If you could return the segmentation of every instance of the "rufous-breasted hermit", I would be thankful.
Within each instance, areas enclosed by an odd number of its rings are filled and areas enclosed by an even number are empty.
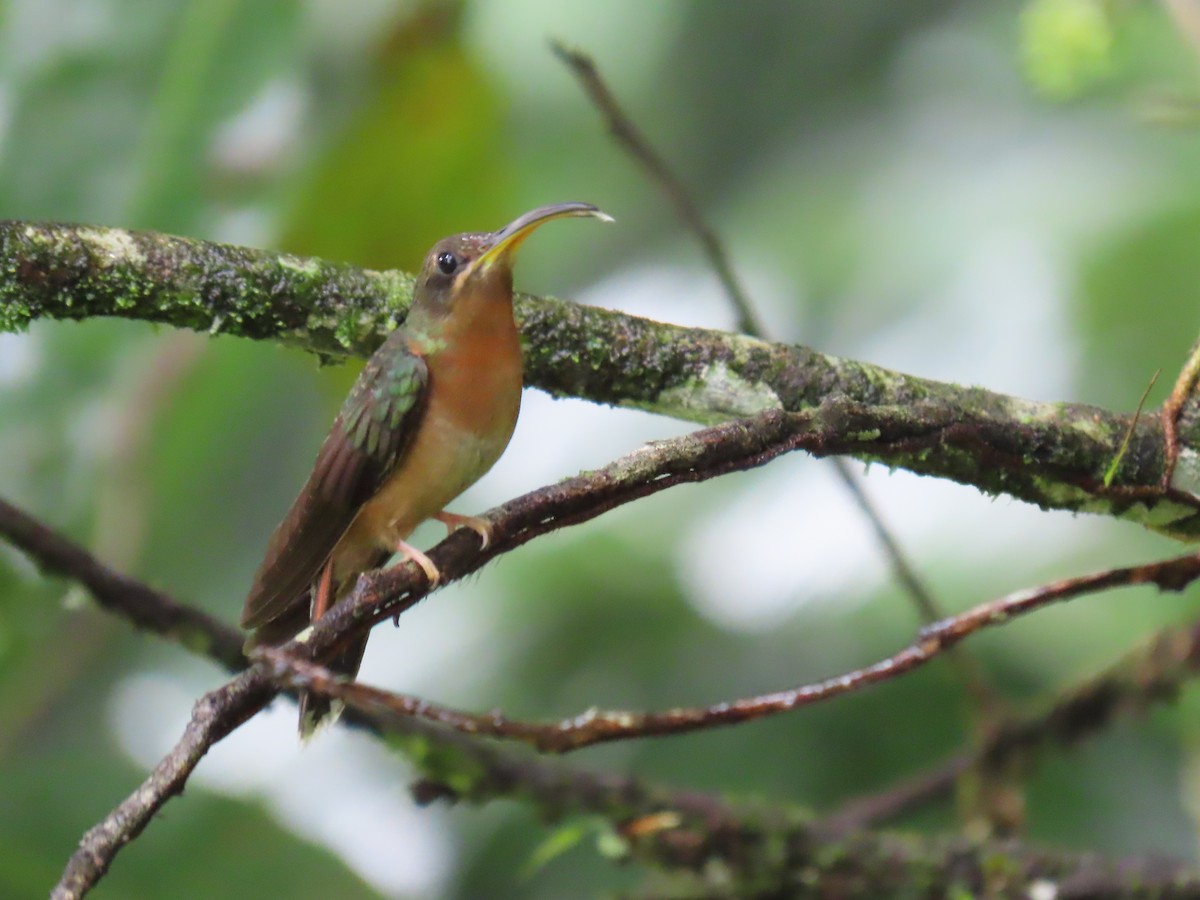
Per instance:
[[[407,321],[388,337],[362,370],[318,453],[311,475],[270,539],[242,612],[241,625],[254,631],[249,644],[277,644],[294,637],[352,590],[360,573],[383,565],[394,553],[419,564],[433,584],[441,577],[431,560],[405,540],[422,521],[435,518],[452,530],[463,525],[477,531],[486,546],[490,533],[486,520],[448,513],[444,507],[489,470],[508,445],[518,416],[523,378],[521,351],[513,313],[513,264],[516,251],[529,234],[550,220],[587,215],[608,221],[612,219],[589,203],[565,203],[533,209],[496,232],[459,234],[441,240],[428,252],[416,282]],[[324,699],[302,694],[300,729],[307,736],[330,710]],[[365,635],[328,664],[335,671],[355,675],[366,644]]]

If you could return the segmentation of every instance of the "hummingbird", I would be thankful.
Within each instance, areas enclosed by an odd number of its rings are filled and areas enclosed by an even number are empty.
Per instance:
[[[513,265],[516,251],[534,230],[549,221],[570,216],[613,220],[591,204],[573,202],[537,207],[495,232],[457,234],[438,241],[423,259],[406,322],[391,333],[366,364],[349,393],[319,451],[311,475],[271,537],[243,608],[240,625],[253,631],[247,646],[280,644],[296,636],[352,590],[360,573],[381,567],[393,554],[418,564],[433,587],[442,577],[433,561],[405,540],[420,523],[434,518],[451,530],[465,526],[477,532],[486,548],[492,533],[486,519],[449,513],[444,508],[492,467],[509,443],[517,421],[523,383],[522,357],[513,311]],[[307,738],[332,710],[326,698],[300,694],[300,733]],[[355,676],[368,639],[364,634],[329,663],[331,670]]]

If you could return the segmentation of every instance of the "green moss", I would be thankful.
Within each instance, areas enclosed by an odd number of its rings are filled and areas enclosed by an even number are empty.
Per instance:
[[[847,438],[851,440],[863,442],[869,442],[877,440],[883,435],[881,429],[870,429],[864,431],[847,434]]]

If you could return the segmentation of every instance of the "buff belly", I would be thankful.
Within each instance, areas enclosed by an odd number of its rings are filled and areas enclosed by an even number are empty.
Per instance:
[[[379,551],[395,551],[398,543],[407,538],[418,525],[436,515],[491,468],[507,446],[516,422],[520,396],[518,388],[515,402],[499,409],[484,434],[463,428],[449,416],[432,415],[425,421],[397,470],[378,493],[363,507],[333,552],[334,578],[340,585],[378,564]]]

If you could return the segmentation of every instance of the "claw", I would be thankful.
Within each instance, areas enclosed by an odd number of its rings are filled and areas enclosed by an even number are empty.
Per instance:
[[[396,551],[402,555],[405,561],[412,561],[417,563],[425,573],[431,588],[439,583],[441,579],[441,575],[435,564],[424,553],[408,544],[401,539],[397,544]]]
[[[480,517],[461,515],[443,511],[433,517],[446,526],[449,533],[460,527],[470,528],[480,536],[482,543],[481,549],[485,549],[490,545],[492,534],[492,526],[489,521]]]

